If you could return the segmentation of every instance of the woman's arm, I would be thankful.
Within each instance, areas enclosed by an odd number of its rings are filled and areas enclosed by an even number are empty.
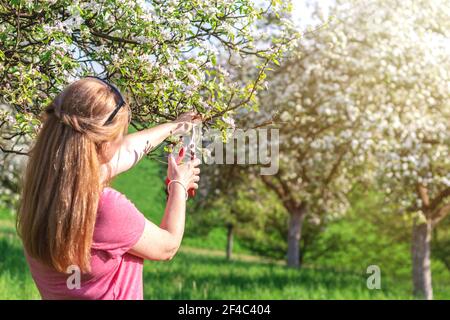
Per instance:
[[[122,143],[108,164],[112,167],[112,177],[128,170],[140,161],[142,158],[174,132],[177,124],[173,122],[162,124],[148,129],[125,135]]]
[[[176,253],[181,243],[184,231],[185,221],[186,199],[186,190],[192,188],[197,189],[198,185],[200,169],[196,167],[201,163],[199,159],[192,160],[184,164],[177,165],[173,156],[170,156],[169,160],[168,177],[172,180],[177,180],[181,183],[171,183],[169,195],[164,215],[160,227],[147,220],[142,236],[129,252],[134,255],[141,257],[148,260],[170,260]]]
[[[138,241],[129,252],[146,260],[170,260],[176,253],[181,243],[184,231],[185,219],[185,211],[186,205],[185,192],[182,186],[178,184],[172,184],[163,220],[160,227],[147,219],[145,225],[144,232]]]
[[[111,169],[111,177],[113,177],[128,170],[136,164],[148,153],[171,135],[183,134],[189,131],[194,123],[199,123],[198,115],[193,112],[189,112],[181,115],[177,120],[163,124],[137,132],[126,135],[118,148],[108,163]],[[105,178],[107,173],[106,166],[102,166],[102,174]]]

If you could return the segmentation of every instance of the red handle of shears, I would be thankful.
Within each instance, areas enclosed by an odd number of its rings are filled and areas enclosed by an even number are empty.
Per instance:
[[[176,160],[177,165],[179,165],[184,157],[185,151],[185,147],[181,148],[179,152],[177,162]],[[194,197],[196,193],[194,188],[190,188],[187,192],[188,192],[188,196],[192,198],[193,197]],[[166,186],[170,183],[171,180],[167,177],[166,178],[165,182]],[[191,156],[191,160],[195,159],[194,158],[194,154],[192,152]]]

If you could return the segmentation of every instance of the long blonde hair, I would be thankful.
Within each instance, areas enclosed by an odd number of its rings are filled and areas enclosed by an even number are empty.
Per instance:
[[[17,230],[27,254],[60,272],[65,272],[70,265],[76,265],[84,272],[90,271],[90,253],[99,198],[103,186],[100,175],[101,164],[105,162],[105,143],[114,141],[128,130],[129,105],[122,107],[110,124],[104,125],[105,121],[113,111],[119,99],[118,95],[106,84],[94,78],[84,78],[73,83],[60,93],[45,110],[43,125],[31,150],[24,178],[19,211],[17,217]]]

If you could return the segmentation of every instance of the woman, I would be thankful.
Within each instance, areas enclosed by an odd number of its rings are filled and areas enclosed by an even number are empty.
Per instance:
[[[108,186],[113,177],[131,168],[147,153],[170,135],[186,133],[197,121],[194,113],[184,114],[176,121],[131,134],[127,134],[131,110],[116,87],[96,77],[87,77],[73,83],[63,90],[47,108],[42,128],[32,149],[26,171],[20,207],[17,222],[17,230],[23,242],[25,254],[34,280],[43,299],[143,299],[143,260],[170,260],[179,248],[184,230],[187,190],[198,187],[200,161],[196,159],[179,165],[171,154],[167,172],[170,182],[166,209],[160,227],[147,220],[125,196]],[[80,274],[78,286],[76,282],[76,271]]]

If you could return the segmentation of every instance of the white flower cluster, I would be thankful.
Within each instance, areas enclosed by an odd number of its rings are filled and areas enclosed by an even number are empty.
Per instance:
[[[71,33],[73,32],[73,30],[79,29],[84,20],[81,16],[76,2],[71,5],[72,6],[67,7],[67,11],[71,13],[66,19],[62,21],[58,20],[52,21],[52,24],[48,25],[49,24],[43,25],[44,31],[49,34],[58,31],[60,32]]]
[[[345,193],[356,179],[372,178],[377,174],[399,206],[407,207],[417,200],[415,193],[418,183],[428,186],[431,196],[449,187],[450,163],[450,68],[448,31],[450,27],[450,7],[447,1],[401,1],[389,0],[360,6],[357,11],[347,16],[346,11],[338,6],[337,14],[346,18],[328,28],[314,33],[303,39],[298,47],[298,52],[282,65],[272,80],[268,96],[264,98],[266,111],[276,107],[280,115],[281,160],[286,171],[285,181],[290,181],[293,192],[302,200],[312,199],[323,208],[335,206],[345,209]]]
[[[0,152],[0,181],[8,181],[8,184],[0,183],[0,205],[10,207],[14,207],[17,203],[19,195],[16,191],[20,182],[20,172],[22,172],[25,166],[26,156],[20,155],[9,156],[7,153]],[[18,136],[11,139],[4,139],[4,137],[11,137],[15,131],[12,129],[21,124],[17,120],[9,106],[0,104],[0,122],[2,125],[0,129],[0,142],[3,148],[8,149],[12,147],[17,150],[23,148],[28,149],[29,145],[29,139],[24,136]]]

